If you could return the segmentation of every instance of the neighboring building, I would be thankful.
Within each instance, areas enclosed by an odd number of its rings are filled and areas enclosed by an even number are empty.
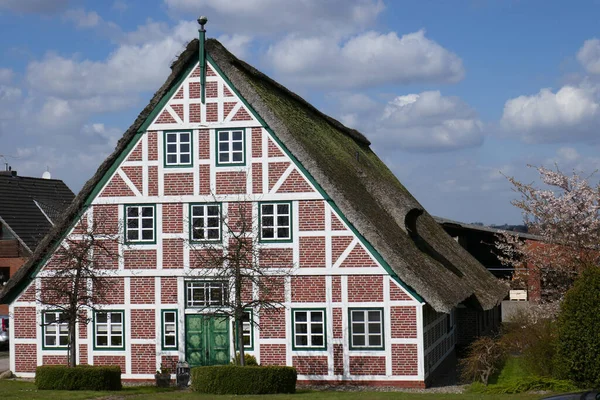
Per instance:
[[[75,197],[73,193],[61,180],[18,176],[17,171],[0,171],[0,287],[6,283],[9,279],[25,262],[33,253],[39,242],[50,230],[67,207]],[[0,304],[0,314],[8,314],[8,306]]]
[[[189,241],[210,239],[227,244],[228,231],[218,217],[224,214],[229,223],[240,219],[233,204],[250,201],[262,249],[295,267],[292,276],[281,277],[277,298],[285,307],[250,314],[261,328],[246,323],[246,348],[261,364],[294,365],[301,381],[322,382],[342,381],[423,388],[454,349],[456,338],[455,310],[459,304],[474,310],[493,310],[506,295],[506,289],[438,225],[371,150],[368,139],[318,111],[307,102],[228,52],[217,40],[192,41],[172,66],[172,73],[119,142],[115,150],[83,188],[68,213],[71,218],[55,228],[29,263],[12,279],[0,295],[15,314],[10,367],[19,376],[32,377],[38,364],[66,363],[66,349],[60,346],[60,329],[39,327],[43,318],[53,316],[34,300],[35,287],[42,287],[40,272],[64,234],[72,233],[80,212],[106,214],[123,223],[129,246],[119,249],[124,258],[103,264],[115,279],[110,301],[79,330],[78,363],[121,365],[124,379],[152,379],[157,367],[185,359],[194,365],[228,362],[233,357],[232,328],[203,313],[206,304],[219,305],[222,287],[191,269]],[[254,290],[245,290],[246,296],[259,296]]]

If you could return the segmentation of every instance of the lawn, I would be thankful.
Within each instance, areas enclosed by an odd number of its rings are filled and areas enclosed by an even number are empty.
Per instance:
[[[167,389],[159,389],[152,387],[125,387],[121,392],[61,391],[38,391],[32,382],[22,381],[5,380],[0,382],[0,396],[3,400],[14,399],[31,399],[35,400],[48,399],[72,399],[76,400],[83,399],[93,399],[114,400],[127,399],[144,400],[149,399],[172,400],[175,395],[178,400],[192,399],[213,400],[238,399],[242,398],[250,400],[257,399],[263,399],[267,396],[230,396],[202,395],[187,391],[175,391]],[[291,399],[295,400],[320,399],[369,400],[401,399],[412,400],[438,399],[443,400],[472,400],[479,399],[486,400],[501,399],[505,400],[512,399],[540,399],[540,395],[493,395],[471,394],[422,394],[391,392],[363,392],[300,391],[295,395],[270,395],[269,398],[286,400]]]

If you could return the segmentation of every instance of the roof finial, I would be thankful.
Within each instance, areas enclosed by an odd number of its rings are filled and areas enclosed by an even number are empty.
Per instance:
[[[206,31],[204,27],[205,24],[207,23],[208,19],[206,16],[200,16],[197,20],[197,21],[200,25],[201,26],[200,31],[204,32]]]

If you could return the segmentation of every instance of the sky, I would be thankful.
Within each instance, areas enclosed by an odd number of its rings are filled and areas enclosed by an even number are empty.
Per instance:
[[[587,176],[600,168],[600,51],[600,1],[494,1],[478,0],[444,1],[342,0],[89,0],[0,0],[0,169],[7,163],[21,175],[40,177],[47,169],[76,193],[93,174],[168,75],[171,62],[198,33],[197,16],[208,16],[207,36],[219,39],[230,51],[295,92],[326,113],[367,135],[373,148],[407,188],[431,214],[464,222],[482,222],[486,224],[521,223],[522,215],[510,202],[517,197],[506,177],[537,184],[537,172],[529,166],[559,167],[564,173],[580,172]]]

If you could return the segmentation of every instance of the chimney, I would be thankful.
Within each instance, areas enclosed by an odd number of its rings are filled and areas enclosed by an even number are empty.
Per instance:
[[[13,177],[17,176],[17,171],[15,170],[13,171],[11,166],[8,166],[7,164],[7,169],[4,171],[0,171],[0,176],[13,176]]]

